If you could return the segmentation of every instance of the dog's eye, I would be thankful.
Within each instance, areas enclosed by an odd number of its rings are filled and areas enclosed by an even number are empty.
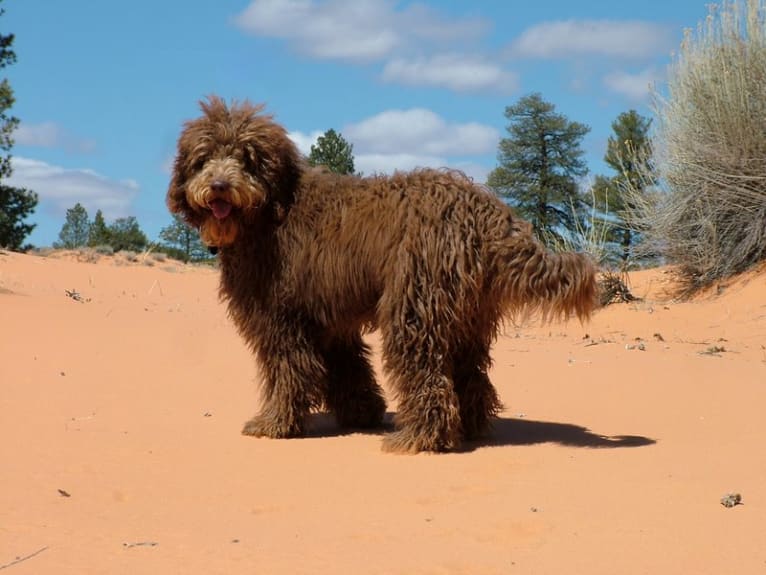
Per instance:
[[[191,163],[191,167],[193,172],[197,172],[201,171],[204,167],[205,163],[205,159],[203,158],[195,158]]]
[[[251,147],[247,147],[246,152],[243,156],[243,163],[246,170],[252,173],[258,172],[260,167],[259,154],[255,149]]]

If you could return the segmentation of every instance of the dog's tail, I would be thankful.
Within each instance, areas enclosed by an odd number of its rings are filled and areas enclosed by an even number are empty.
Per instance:
[[[597,296],[596,267],[587,255],[579,253],[554,253],[549,251],[529,233],[522,233],[506,239],[497,252],[502,287],[500,296],[504,303],[505,310],[512,316],[525,316],[537,312],[546,320],[565,319],[575,314],[581,322],[586,320],[597,306]]]

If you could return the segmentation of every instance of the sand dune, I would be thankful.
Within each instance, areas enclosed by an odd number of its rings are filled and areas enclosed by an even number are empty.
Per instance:
[[[380,452],[380,434],[340,433],[329,417],[315,416],[309,438],[273,441],[240,436],[240,425],[258,409],[254,363],[217,300],[217,271],[150,259],[131,263],[107,257],[91,263],[71,254],[46,258],[0,252],[0,567],[16,574],[472,574],[762,574],[766,565],[766,269],[732,281],[690,302],[679,303],[662,296],[671,279],[664,269],[631,274],[631,291],[644,300],[603,308],[589,324],[509,325],[495,347],[492,377],[507,407],[487,442],[469,444],[463,452],[443,455],[396,456]],[[725,508],[720,498],[730,491],[741,493],[743,505]]]

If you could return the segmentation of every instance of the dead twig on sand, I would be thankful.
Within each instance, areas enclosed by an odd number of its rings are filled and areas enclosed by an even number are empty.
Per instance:
[[[75,301],[82,303],[86,303],[86,302],[90,301],[90,298],[83,298],[83,297],[80,293],[75,290],[65,290],[65,294],[69,297]]]
[[[715,345],[710,347],[703,351],[698,352],[699,355],[703,355],[720,356],[720,354],[728,351],[722,346]]]
[[[155,287],[158,287],[160,295],[163,296],[163,291],[161,285],[158,280],[154,280],[154,281],[147,293],[147,295],[151,295]]]
[[[1,565],[0,566],[0,570],[2,570],[22,562],[32,558],[48,549],[49,547],[45,546],[30,554],[22,557],[17,557],[14,561]]]
[[[627,284],[627,273],[623,272],[620,273],[609,271],[603,274],[599,281],[599,285],[600,291],[599,295],[600,305],[605,306],[614,303],[627,303],[635,301],[641,301],[641,299],[632,294]]]
[[[153,547],[158,545],[158,543],[157,542],[149,541],[145,541],[141,542],[137,542],[133,543],[124,542],[123,545],[124,548],[130,548],[140,546],[146,546]]]

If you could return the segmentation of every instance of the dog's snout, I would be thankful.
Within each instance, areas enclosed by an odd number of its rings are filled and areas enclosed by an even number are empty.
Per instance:
[[[224,193],[229,190],[230,186],[229,182],[225,180],[219,179],[214,179],[210,184],[210,188],[212,192],[220,194]]]

